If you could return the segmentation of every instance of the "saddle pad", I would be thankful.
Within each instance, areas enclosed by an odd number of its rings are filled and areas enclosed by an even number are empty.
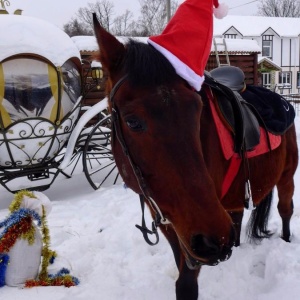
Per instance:
[[[246,89],[240,94],[244,100],[253,105],[263,120],[268,131],[275,134],[284,134],[289,127],[293,124],[295,117],[295,112],[294,108],[283,96],[271,91],[270,90],[260,86],[247,85]]]
[[[216,125],[217,131],[219,138],[221,146],[225,159],[228,160],[234,156],[239,158],[239,154],[234,152],[234,141],[232,135],[230,131],[221,120],[214,103],[211,98],[209,102],[215,125]],[[266,131],[260,126],[260,140],[259,144],[250,151],[247,152],[247,157],[249,158],[257,156],[265,153],[269,151],[269,147],[268,142],[266,135]],[[272,134],[273,133],[267,132],[270,140],[271,149],[274,150],[280,145],[281,141],[281,136]],[[211,97],[210,93],[208,93],[208,96]]]
[[[228,191],[233,181],[239,170],[242,160],[238,153],[234,152],[234,142],[232,134],[228,128],[220,118],[214,103],[212,97],[211,93],[207,93],[214,122],[216,126],[218,135],[223,153],[226,160],[231,160],[223,182],[222,184],[221,201]],[[268,133],[270,144],[272,150],[276,149],[281,143],[281,136],[272,134],[260,127],[260,140],[259,144],[250,151],[247,151],[246,156],[250,158],[266,153],[270,151],[268,141],[266,136]]]

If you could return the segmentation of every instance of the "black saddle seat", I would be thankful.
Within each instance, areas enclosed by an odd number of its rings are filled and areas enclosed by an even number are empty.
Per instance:
[[[211,77],[212,77],[217,81],[222,84],[228,87],[232,90],[234,91],[241,92],[245,89],[246,85],[245,84],[245,77],[244,73],[240,68],[232,66],[223,66],[214,69],[209,72]]]

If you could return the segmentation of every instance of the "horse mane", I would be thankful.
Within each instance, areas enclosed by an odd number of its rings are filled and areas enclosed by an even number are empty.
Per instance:
[[[123,67],[125,72],[128,76],[129,83],[135,86],[144,87],[153,87],[159,85],[167,84],[173,82],[178,76],[176,73],[174,68],[168,60],[158,51],[154,47],[150,45],[145,43],[139,42],[133,39],[129,39],[128,43],[126,45],[126,53]]]

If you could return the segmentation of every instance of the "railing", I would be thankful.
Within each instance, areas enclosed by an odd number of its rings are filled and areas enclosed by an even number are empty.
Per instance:
[[[291,104],[292,104],[295,110],[296,115],[299,116],[300,116],[300,94],[290,94],[286,95],[283,95],[286,100]]]

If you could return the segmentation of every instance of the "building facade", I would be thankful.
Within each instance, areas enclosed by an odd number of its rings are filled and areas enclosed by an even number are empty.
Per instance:
[[[217,38],[248,40],[255,40],[261,48],[261,52],[258,56],[258,69],[260,73],[262,85],[275,91],[282,94],[298,94],[300,91],[300,71],[299,60],[300,52],[299,48],[300,40],[300,18],[258,17],[260,16],[232,16],[230,15],[225,18],[220,20],[215,19],[214,28],[214,37]]]

